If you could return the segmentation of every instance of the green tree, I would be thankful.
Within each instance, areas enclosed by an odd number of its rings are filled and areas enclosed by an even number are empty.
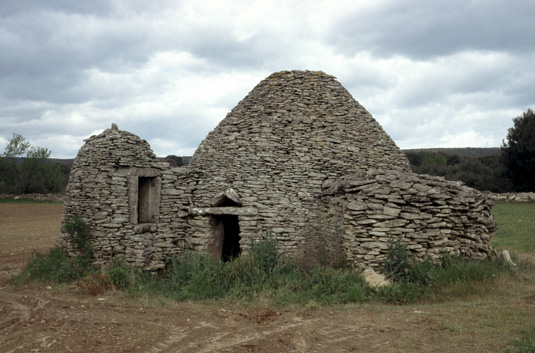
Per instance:
[[[46,192],[45,186],[47,181],[50,168],[47,168],[46,161],[50,156],[51,152],[48,149],[39,147],[31,147],[28,151],[21,165],[22,173],[22,189],[23,193]]]
[[[8,143],[0,159],[0,192],[15,193],[36,193],[57,192],[62,190],[65,178],[64,175],[67,171],[62,166],[57,163],[50,163],[48,159],[52,153],[47,148],[33,147],[22,135],[14,133],[12,138]]]
[[[516,191],[535,191],[535,113],[529,108],[528,111],[513,119],[514,126],[508,129],[508,133],[506,139],[503,143],[502,148],[502,152],[507,173]]]
[[[182,157],[181,157],[174,155],[169,155],[163,160],[166,162],[172,167],[179,167],[184,165]]]
[[[14,191],[21,185],[22,181],[21,171],[19,167],[19,159],[23,157],[27,152],[31,145],[22,135],[14,133],[12,139],[8,142],[2,155],[2,162],[0,168],[0,173],[1,184],[3,187],[4,191]]]

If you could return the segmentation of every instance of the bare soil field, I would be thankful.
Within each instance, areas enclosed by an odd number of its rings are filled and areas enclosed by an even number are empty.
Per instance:
[[[495,289],[485,297],[445,303],[398,306],[384,305],[348,305],[326,308],[311,305],[307,308],[276,308],[215,302],[209,304],[133,301],[120,292],[111,291],[97,297],[84,295],[76,286],[33,286],[18,287],[8,284],[8,279],[28,261],[33,250],[47,251],[58,239],[62,206],[51,204],[0,204],[0,352],[346,352],[500,352],[512,347],[515,338],[520,337],[527,324],[535,326],[535,285],[533,277],[525,277],[523,286],[513,286],[507,280],[497,283]]]

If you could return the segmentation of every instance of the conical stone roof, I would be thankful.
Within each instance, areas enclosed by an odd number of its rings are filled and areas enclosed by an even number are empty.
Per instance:
[[[410,171],[410,165],[405,156],[375,120],[334,77],[321,72],[303,71],[283,71],[271,75],[260,83],[240,102],[202,143],[196,152],[191,162],[191,166],[199,166],[204,169],[214,167],[218,169],[238,166],[275,163],[271,167],[285,169],[296,167],[301,170],[310,170],[327,175],[343,175],[349,172],[376,169]]]

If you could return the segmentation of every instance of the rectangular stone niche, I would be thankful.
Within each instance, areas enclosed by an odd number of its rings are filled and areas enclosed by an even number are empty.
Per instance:
[[[138,223],[156,223],[157,213],[155,212],[157,208],[156,191],[156,177],[139,177],[138,184]]]
[[[146,172],[141,175],[131,175],[129,178],[129,204],[130,220],[131,224],[154,224],[158,222],[159,218],[159,211],[161,188],[161,177],[152,175]],[[138,232],[152,231],[153,227],[137,227]]]

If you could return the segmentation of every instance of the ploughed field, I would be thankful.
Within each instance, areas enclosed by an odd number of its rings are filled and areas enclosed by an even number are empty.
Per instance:
[[[323,308],[313,303],[304,308],[275,308],[261,305],[262,299],[253,306],[246,303],[213,302],[208,304],[136,301],[127,297],[124,293],[111,291],[99,296],[84,295],[75,285],[51,286],[36,284],[20,288],[8,283],[8,279],[25,265],[34,251],[48,251],[58,239],[62,208],[61,204],[48,204],[0,203],[0,352],[295,352],[501,352],[514,346],[514,338],[520,338],[535,316],[535,281],[532,275],[512,283],[508,278],[498,282],[494,291],[483,297],[460,298],[453,302],[406,305],[402,306],[373,304],[336,306]]]

